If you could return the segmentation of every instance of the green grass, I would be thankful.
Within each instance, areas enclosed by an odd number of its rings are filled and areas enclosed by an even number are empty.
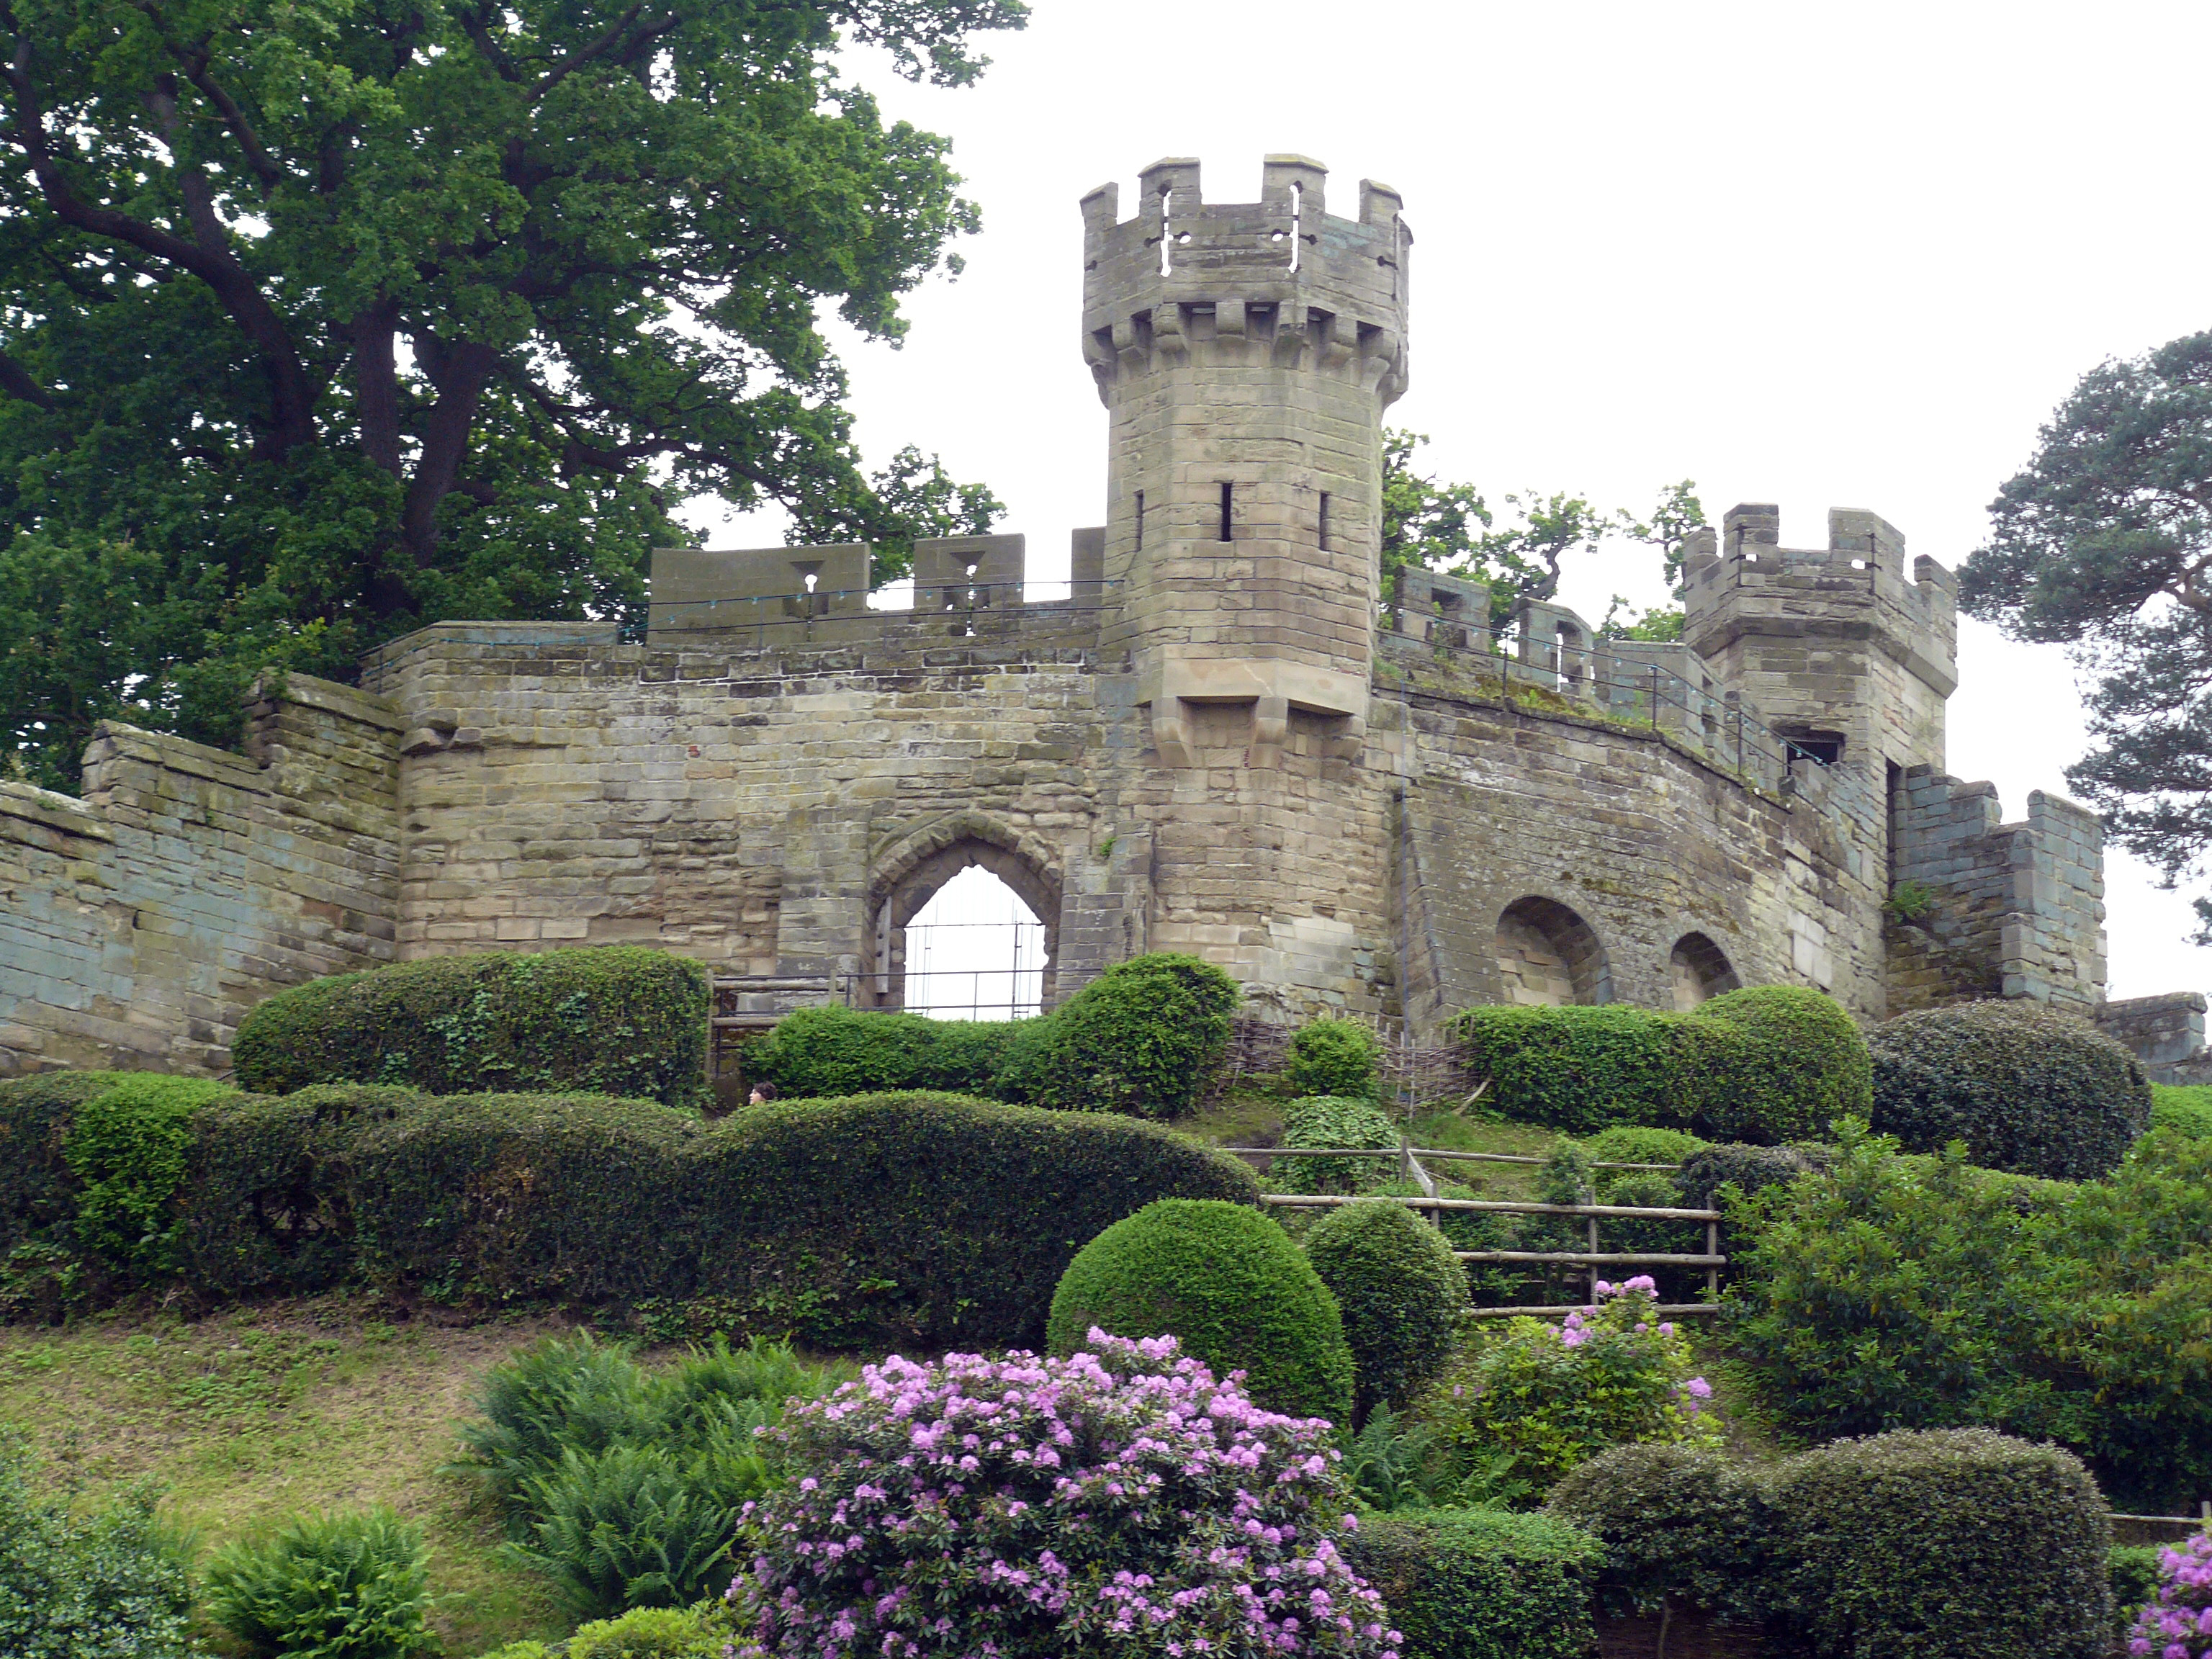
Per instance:
[[[2153,1085],[2153,1125],[2174,1127],[2194,1138],[2212,1138],[2212,1085]]]
[[[454,1328],[384,1322],[374,1305],[333,1299],[230,1311],[191,1323],[163,1315],[106,1316],[60,1330],[0,1327],[0,1419],[24,1431],[46,1462],[47,1478],[91,1495],[147,1475],[167,1488],[163,1513],[192,1529],[201,1551],[305,1509],[387,1504],[422,1523],[434,1553],[430,1583],[440,1601],[431,1620],[452,1656],[473,1655],[520,1638],[557,1638],[568,1630],[539,1580],[501,1561],[496,1522],[471,1509],[466,1483],[436,1472],[458,1453],[453,1431],[482,1375],[514,1348],[556,1327],[550,1320],[512,1321]]]
[[[1540,1127],[1443,1112],[1415,1116],[1407,1130],[1415,1146],[1540,1158],[1548,1154],[1561,1138],[1556,1131]],[[1534,1196],[1535,1165],[1497,1164],[1432,1159],[1428,1166],[1433,1176],[1470,1187],[1481,1197],[1494,1199],[1525,1199]]]

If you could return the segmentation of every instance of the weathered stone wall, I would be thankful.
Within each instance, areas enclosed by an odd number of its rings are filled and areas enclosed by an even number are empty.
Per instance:
[[[2152,1083],[2199,1085],[2212,1081],[2212,1057],[2206,1054],[2206,997],[2199,992],[2166,994],[2105,1003],[2094,1011],[2098,1029],[2129,1048],[2141,1060]]]
[[[87,750],[82,799],[0,781],[0,1074],[70,1066],[223,1073],[237,1021],[260,998],[290,983],[393,959],[398,867],[398,715],[380,698],[295,674],[283,696],[250,709],[246,756],[109,722]]]

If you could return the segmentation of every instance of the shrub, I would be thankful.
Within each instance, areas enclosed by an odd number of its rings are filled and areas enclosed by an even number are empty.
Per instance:
[[[1315,1096],[1294,1100],[1285,1112],[1282,1144],[1287,1147],[1396,1149],[1401,1145],[1397,1127],[1370,1099],[1336,1096]],[[1392,1160],[1379,1158],[1287,1157],[1277,1159],[1271,1172],[1273,1187],[1285,1193],[1346,1195],[1371,1190],[1396,1176],[1397,1168]]]
[[[1284,1233],[1256,1209],[1223,1202],[1160,1200],[1107,1228],[1073,1257],[1052,1299],[1047,1338],[1054,1352],[1066,1355],[1085,1343],[1094,1327],[1139,1338],[1172,1334],[1197,1359],[1223,1372],[1243,1370],[1251,1396],[1271,1411],[1349,1422],[1354,1372],[1337,1305],[1306,1259]]]
[[[2159,1600],[2159,1591],[2166,1580],[2166,1548],[2157,1546],[2116,1546],[2109,1552],[2107,1565],[2116,1626],[2114,1653],[2124,1653],[2138,1615]],[[2148,1650],[2155,1652],[2166,1638],[2161,1632],[2161,1641]]]
[[[2193,1139],[2212,1139],[2212,1085],[2152,1085],[2151,1126],[2169,1128]]]
[[[572,1616],[607,1618],[640,1606],[668,1607],[695,1601],[729,1573],[726,1559],[740,1505],[768,1488],[771,1471],[757,1453],[746,1461],[704,1456],[681,1457],[663,1445],[628,1443],[592,1455],[565,1448],[555,1469],[526,1481],[523,1501],[533,1516],[529,1542],[511,1547],[512,1555],[548,1577],[559,1600]]]
[[[212,1098],[232,1092],[225,1085],[206,1079],[148,1073],[117,1075],[109,1087],[76,1105],[64,1146],[64,1158],[79,1184],[73,1232],[79,1246],[112,1267],[144,1278],[169,1275],[181,1265],[178,1223],[173,1200],[185,1177],[194,1109]]]
[[[1240,992],[1226,973],[1198,957],[1154,952],[1114,965],[1048,1015],[1024,1024],[1011,1042],[994,1092],[1006,1098],[1054,1109],[1115,1112],[1156,1119],[1180,1116],[1194,1109],[1200,1090],[1224,1054]]]
[[[64,1072],[0,1079],[0,1252],[10,1251],[27,1241],[67,1235],[76,1215],[79,1181],[70,1169],[64,1151],[77,1108],[118,1083],[127,1074],[98,1071]]]
[[[1403,1636],[1407,1659],[1578,1659],[1595,1650],[1589,1587],[1602,1559],[1601,1546],[1589,1534],[1547,1516],[1448,1510],[1370,1517],[1345,1544],[1346,1557],[1381,1593]]]
[[[1597,1304],[1557,1324],[1523,1316],[1464,1352],[1428,1391],[1420,1411],[1447,1443],[1471,1460],[1503,1452],[1516,1458],[1515,1473],[1543,1487],[1610,1446],[1635,1443],[1717,1444],[1719,1427],[1705,1405],[1711,1389],[1695,1371],[1686,1340],[1673,1324],[1656,1320],[1649,1276],[1638,1276],[1617,1287],[1599,1280]]]
[[[1630,1444],[1608,1449],[1566,1474],[1546,1496],[1545,1512],[1580,1527],[1603,1543],[1606,1560],[1595,1580],[1601,1601],[1612,1613],[1653,1612],[1666,1600],[1694,1606],[1743,1623],[1756,1623],[1766,1617],[1768,1586],[1775,1567],[1772,1509],[1758,1471],[1711,1447],[1675,1444]]]
[[[0,1651],[12,1659],[185,1659],[196,1650],[187,1634],[191,1604],[184,1550],[155,1518],[157,1492],[142,1486],[89,1512],[74,1509],[66,1498],[38,1489],[27,1451],[18,1440],[0,1441]]]
[[[787,1016],[744,1049],[743,1066],[748,1081],[771,1084],[787,1099],[835,1097],[882,1091],[932,1091],[988,1096],[1015,1032],[1026,1022],[945,1022],[917,1015],[863,1011],[830,1006],[800,1009]]]
[[[750,1563],[732,1589],[758,1649],[770,1655],[988,1653],[1020,1659],[1112,1651],[1381,1655],[1394,1649],[1380,1599],[1347,1566],[1332,1535],[1345,1500],[1324,1425],[1269,1414],[1164,1340],[1132,1344],[1095,1331],[1071,1358],[952,1356],[927,1367],[893,1357],[828,1399],[794,1409],[779,1435],[797,1480],[751,1508],[739,1544]]]
[[[570,1637],[566,1645],[566,1659],[722,1659],[736,1633],[726,1604],[717,1597],[682,1608],[638,1608],[616,1619],[584,1625]]]
[[[2161,1659],[2202,1659],[2212,1650],[2212,1538],[2200,1532],[2179,1549],[2158,1552],[2159,1579],[2149,1597],[2133,1610],[2126,1651],[2132,1655],[2160,1655]]]
[[[559,1468],[565,1453],[598,1454],[617,1445],[652,1441],[667,1427],[669,1409],[629,1352],[599,1342],[586,1331],[571,1337],[546,1337],[511,1356],[489,1371],[473,1401],[483,1420],[465,1422],[456,1431],[467,1455],[461,1467],[474,1475],[506,1515],[511,1537],[524,1537],[533,1510],[530,1485]]]
[[[318,980],[270,997],[249,1012],[236,1032],[232,1053],[239,1079],[254,1091],[280,1095],[319,1083],[358,1082],[407,1085],[441,1096],[488,1091],[577,1092],[647,1097],[671,1105],[692,1105],[702,1097],[711,993],[706,969],[687,958],[643,947],[609,946],[534,953],[493,952],[424,959]]]
[[[1285,1077],[1297,1095],[1372,1098],[1377,1091],[1376,1069],[1381,1047],[1374,1031],[1358,1021],[1324,1018],[1310,1022],[1297,1030],[1290,1041]]]
[[[1683,1015],[1618,1007],[1486,1006],[1468,1010],[1451,1024],[1469,1066],[1492,1081],[1487,1103],[1507,1117],[1588,1135],[1620,1121],[1685,1129],[1708,1139],[1780,1142],[1821,1132],[1837,1115],[1868,1109],[1869,1070],[1865,1041],[1839,1006],[1820,992],[1790,986],[1729,992]]]
[[[1456,1322],[1469,1303],[1466,1276],[1443,1235],[1395,1200],[1377,1199],[1337,1208],[1317,1226],[1306,1241],[1307,1258],[1337,1303],[1355,1369],[1354,1417],[1361,1422],[1380,1404],[1401,1409],[1443,1364],[1452,1351]]]
[[[1686,1203],[1692,1207],[1711,1207],[1723,1186],[1734,1185],[1747,1196],[1773,1185],[1784,1184],[1819,1167],[1812,1156],[1802,1147],[1727,1143],[1707,1147],[1686,1158],[1676,1176],[1676,1185]]]
[[[1786,1460],[1771,1477],[1771,1489],[1783,1569],[1774,1588],[1784,1617],[1819,1654],[1858,1659],[1944,1659],[1966,1649],[1986,1659],[2101,1659],[2110,1641],[2109,1525],[2104,1498],[2072,1455],[1976,1428],[1926,1432],[1901,1431],[1832,1444]]]
[[[1608,1163],[1671,1164],[1679,1166],[1711,1144],[1685,1131],[1636,1124],[1616,1124],[1583,1142],[1583,1150],[1593,1164]],[[1595,1170],[1595,1186],[1601,1196],[1608,1191],[1615,1182],[1642,1171]]]
[[[1875,1083],[1872,1124],[1911,1152],[1936,1152],[1954,1139],[1966,1142],[1970,1161],[1981,1166],[2056,1179],[2094,1178],[2110,1173],[2151,1119],[2152,1095],[2140,1062],[2125,1048],[2083,1021],[2035,1004],[1986,1000],[1904,1015],[1877,1028],[1871,1040]]]
[[[360,1512],[312,1515],[296,1519],[265,1537],[235,1540],[216,1551],[205,1567],[206,1600],[210,1617],[241,1644],[252,1659],[398,1659],[436,1647],[423,1622],[431,1599],[427,1586],[428,1554],[419,1528],[382,1508]]]

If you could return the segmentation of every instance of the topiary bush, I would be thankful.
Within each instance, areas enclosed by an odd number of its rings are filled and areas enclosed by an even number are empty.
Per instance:
[[[265,1536],[237,1540],[217,1549],[204,1570],[208,1614],[254,1659],[285,1659],[285,1656],[316,1656],[319,1659],[401,1659],[438,1648],[424,1621],[431,1600],[427,1582],[428,1555],[419,1528],[384,1507],[365,1511],[311,1515],[294,1520]]]
[[[1369,1517],[1344,1544],[1353,1569],[1381,1591],[1392,1620],[1402,1631],[1406,1659],[1581,1659],[1597,1650],[1591,1617],[1591,1585],[1602,1560],[1602,1547],[1591,1535],[1551,1516],[1490,1510],[1431,1510]]]
[[[688,958],[644,947],[610,946],[532,953],[492,952],[423,959],[312,981],[267,999],[246,1015],[233,1042],[233,1059],[240,1081],[254,1092],[282,1095],[316,1084],[353,1082],[408,1085],[431,1094],[543,1091],[646,1097],[670,1105],[694,1105],[703,1098],[712,988],[706,969]]]
[[[1164,952],[1139,956],[1110,968],[1048,1016],[1024,1023],[1011,1042],[993,1092],[1006,1099],[1060,1109],[1114,1112],[1159,1120],[1183,1115],[1194,1108],[1200,1091],[1224,1055],[1241,991],[1223,970],[1194,957]]]
[[[1711,1144],[1686,1131],[1637,1124],[1617,1124],[1582,1142],[1583,1151],[1594,1164],[1605,1163],[1679,1165]],[[1614,1180],[1636,1171],[1599,1170],[1595,1184],[1601,1194]]]
[[[1285,1147],[1367,1148],[1394,1151],[1401,1145],[1398,1128],[1370,1098],[1335,1096],[1316,1096],[1297,1099],[1285,1110],[1281,1144]],[[1372,1190],[1395,1178],[1399,1171],[1395,1159],[1311,1157],[1282,1157],[1273,1160],[1270,1184],[1278,1191],[1291,1194],[1348,1195]]]
[[[1620,1007],[1486,1006],[1468,1010],[1450,1026],[1470,1069],[1491,1081],[1486,1103],[1506,1117],[1589,1135],[1621,1121],[1686,1130],[1705,1139],[1778,1143],[1820,1133],[1839,1115],[1868,1110],[1869,1073],[1865,1038],[1834,1000],[1804,987],[1770,987],[1735,991],[1711,1000],[1686,1015]]]
[[[64,1152],[78,1109],[130,1074],[104,1071],[58,1071],[0,1080],[0,1254],[31,1240],[52,1237],[75,1220],[79,1182]]]
[[[1676,1176],[1676,1185],[1685,1202],[1692,1207],[1711,1207],[1723,1187],[1733,1185],[1747,1196],[1778,1184],[1785,1184],[1822,1166],[1822,1163],[1803,1146],[1765,1146],[1735,1142],[1706,1147],[1685,1160]]]
[[[924,1091],[988,1095],[1012,1041],[1027,1021],[967,1022],[828,1006],[798,1009],[744,1048],[741,1062],[749,1083],[769,1083],[786,1099],[840,1097],[873,1092]]]
[[[1164,1339],[1130,1343],[1095,1331],[1066,1358],[954,1354],[927,1366],[892,1357],[826,1400],[795,1407],[775,1437],[794,1480],[750,1507],[738,1543],[742,1570],[731,1591],[754,1653],[816,1659],[822,1654],[996,1654],[1003,1659],[1059,1659],[1073,1653],[1303,1654],[1363,1659],[1395,1651],[1381,1599],[1348,1567],[1334,1537],[1346,1502],[1325,1425],[1270,1414]]]
[[[1969,1650],[1979,1659],[2104,1659],[2111,1638],[2108,1510],[2094,1480],[2070,1453],[1978,1429],[1894,1432],[1827,1445],[1784,1461],[1769,1482],[1781,1568],[1771,1590],[1778,1616],[1817,1654],[1841,1659],[1943,1659]]]
[[[78,1184],[72,1232],[76,1244],[112,1268],[144,1277],[165,1276],[180,1266],[179,1230],[173,1200],[185,1177],[195,1109],[213,1098],[232,1093],[225,1085],[208,1079],[147,1073],[117,1075],[109,1087],[76,1105],[64,1146],[64,1158]]]
[[[1641,1274],[1618,1286],[1599,1280],[1597,1303],[1556,1324],[1522,1316],[1463,1351],[1422,1398],[1419,1415],[1466,1462],[1506,1453],[1515,1459],[1513,1473],[1541,1489],[1610,1446],[1635,1443],[1717,1444],[1721,1430],[1706,1405],[1711,1388],[1696,1371],[1687,1341],[1672,1323],[1659,1320],[1653,1310],[1653,1279]]]
[[[1776,1562],[1773,1510],[1759,1471],[1711,1446],[1645,1443],[1612,1447],[1565,1474],[1545,1498],[1544,1512],[1579,1527],[1604,1545],[1604,1562],[1595,1581],[1603,1607],[1615,1615],[1654,1613],[1666,1601],[1695,1607],[1741,1623],[1755,1624],[1765,1619]]]
[[[1457,1320],[1469,1303],[1466,1275],[1444,1236],[1404,1206],[1385,1198],[1336,1208],[1307,1237],[1307,1259],[1336,1301],[1355,1368],[1354,1420],[1362,1423],[1378,1405],[1401,1409],[1443,1364],[1452,1352]]]
[[[1134,1337],[1175,1336],[1191,1356],[1223,1374],[1241,1370],[1251,1396],[1269,1410],[1349,1423],[1354,1369],[1337,1305],[1310,1262],[1279,1227],[1256,1209],[1214,1200],[1160,1200],[1105,1229],[1074,1255],[1053,1296],[1047,1335],[1054,1353],[1069,1354],[1086,1344],[1094,1328]]]
[[[38,1480],[24,1443],[11,1437],[0,1440],[0,1652],[13,1659],[186,1659],[200,1651],[190,1637],[191,1596],[185,1544],[155,1517],[158,1492],[149,1486],[135,1486],[105,1504],[88,1509]]]
[[[1954,1139],[1966,1143],[1970,1161],[1981,1166],[2054,1179],[2088,1179],[2109,1174],[2151,1119],[2152,1093],[2140,1062],[2128,1049],[2082,1020],[2034,1003],[1985,1000],[1903,1015],[1876,1028],[1870,1040],[1874,1067],[1873,1127],[1912,1152],[1936,1152]]]
[[[1295,1031],[1289,1044],[1284,1078],[1297,1096],[1372,1098],[1379,1089],[1376,1070],[1382,1048],[1376,1035],[1369,1026],[1353,1020],[1323,1018],[1310,1022]]]

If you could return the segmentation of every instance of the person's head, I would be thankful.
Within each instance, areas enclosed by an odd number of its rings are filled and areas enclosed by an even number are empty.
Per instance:
[[[763,1082],[753,1085],[750,1097],[750,1104],[760,1104],[775,1099],[777,1091],[773,1083]]]

